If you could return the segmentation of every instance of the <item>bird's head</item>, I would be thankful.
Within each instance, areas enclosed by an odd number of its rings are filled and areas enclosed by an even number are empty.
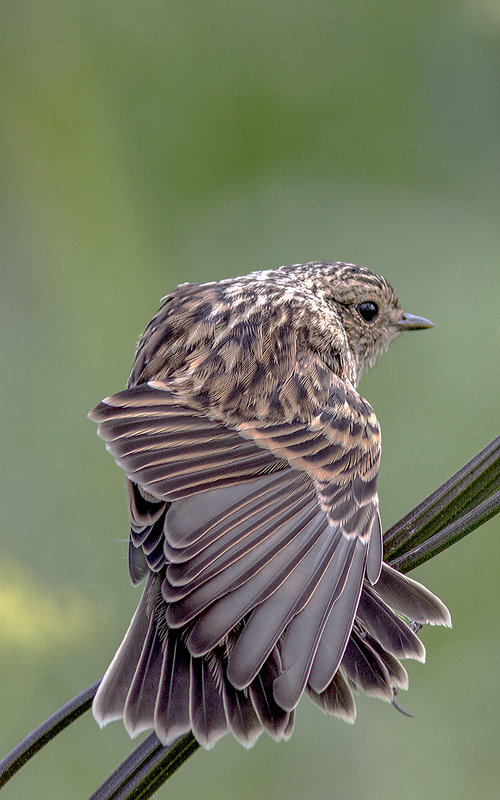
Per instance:
[[[394,290],[386,279],[363,267],[345,263],[313,262],[294,269],[298,281],[307,284],[311,296],[316,298],[316,313],[311,318],[310,326],[318,328],[318,316],[321,316],[322,348],[341,349],[346,344],[350,357],[353,382],[357,382],[364,368],[371,367],[379,355],[385,351],[393,339],[401,332],[433,327],[428,319],[410,314],[404,311]]]

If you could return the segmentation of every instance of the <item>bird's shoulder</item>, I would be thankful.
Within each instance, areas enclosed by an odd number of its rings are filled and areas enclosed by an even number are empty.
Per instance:
[[[301,318],[292,297],[282,295],[278,300],[265,289],[250,283],[236,284],[230,281],[220,281],[209,284],[183,284],[166,297],[162,306],[147,327],[139,343],[129,380],[129,387],[153,380],[167,381],[184,400],[202,405],[216,415],[239,415],[245,418],[274,419],[311,418],[327,404],[332,379],[340,368],[340,361],[332,351],[328,364],[311,339],[307,319]]]

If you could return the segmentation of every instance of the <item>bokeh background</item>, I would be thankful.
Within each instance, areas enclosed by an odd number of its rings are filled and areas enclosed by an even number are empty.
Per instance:
[[[384,446],[380,490],[383,521],[388,527],[498,434],[500,387],[500,2],[496,0],[423,0],[419,3],[273,0],[111,2],[107,1],[3,2],[0,29],[0,170],[2,391],[0,611],[0,750],[4,753],[60,705],[102,675],[140,597],[128,582],[124,541],[128,529],[122,478],[85,415],[97,401],[125,385],[136,341],[164,295],[178,282],[209,280],[314,258],[363,263],[391,279],[408,311],[432,318],[436,329],[401,338],[360,385],[381,420]],[[354,727],[325,716],[306,700],[301,703],[293,741],[281,745],[262,738],[250,753],[226,737],[209,753],[197,753],[157,796],[228,798],[442,798],[498,798],[500,527],[498,518],[414,573],[449,603],[454,630],[425,630],[428,665],[410,664],[410,692],[400,700],[417,718],[407,719],[385,704],[361,697]],[[133,747],[118,722],[101,732],[88,713],[19,773],[4,790],[5,800],[33,797],[70,800],[86,797]]]

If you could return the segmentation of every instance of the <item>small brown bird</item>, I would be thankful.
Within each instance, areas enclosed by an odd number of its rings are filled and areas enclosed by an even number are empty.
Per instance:
[[[413,629],[423,623],[450,625],[450,614],[437,596],[382,562],[382,535],[376,486],[380,455],[380,428],[371,406],[355,390],[361,374],[400,332],[431,327],[430,321],[404,312],[388,281],[364,268],[347,263],[311,262],[205,284],[184,283],[168,295],[141,337],[127,389],[103,400],[89,415],[126,477],[130,519],[129,568],[133,584],[148,578],[140,604],[94,699],[93,712],[100,725],[121,717],[131,736],[152,727],[164,745],[190,731],[205,749],[230,730],[244,746],[251,746],[264,730],[275,739],[287,739],[293,730],[294,710],[305,690],[318,707],[349,722],[355,718],[354,688],[390,701],[408,682],[400,657],[423,659],[426,651]]]

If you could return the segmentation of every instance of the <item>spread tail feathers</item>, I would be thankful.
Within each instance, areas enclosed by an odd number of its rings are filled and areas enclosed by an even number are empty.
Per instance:
[[[277,740],[289,738],[293,729],[294,711],[278,704],[280,679],[287,679],[282,655],[284,636],[274,646],[250,684],[244,688],[236,688],[230,681],[227,671],[228,658],[247,624],[242,623],[204,656],[194,656],[189,652],[188,631],[169,628],[166,622],[167,604],[161,594],[162,572],[150,575],[140,602],[125,636],[102,681],[93,703],[94,716],[101,726],[121,717],[131,737],[144,730],[153,728],[165,746],[190,731],[204,748],[209,749],[227,732],[231,732],[244,747],[251,747],[263,731]],[[423,586],[384,565],[379,582],[373,587],[365,580],[354,625],[340,665],[324,688],[312,676],[305,686],[306,692],[321,709],[346,721],[354,721],[356,710],[351,689],[358,689],[391,702],[396,692],[407,687],[407,675],[398,659],[403,657],[423,660],[425,651],[419,639],[402,618],[401,614],[413,621],[450,625],[450,618],[446,607]]]

